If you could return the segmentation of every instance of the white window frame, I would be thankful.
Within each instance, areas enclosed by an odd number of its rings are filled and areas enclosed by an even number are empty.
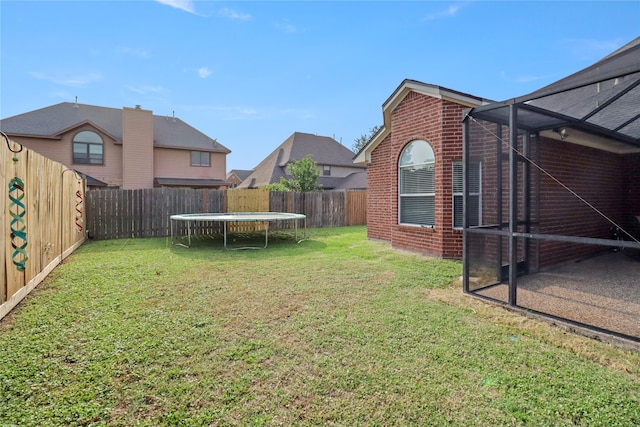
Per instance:
[[[456,198],[462,202],[464,195],[462,188],[462,173],[463,161],[453,161],[452,165],[452,227],[455,229],[463,229],[463,223],[456,225]],[[473,196],[478,198],[478,209],[476,223],[472,226],[478,226],[482,225],[482,162],[471,162],[471,164],[477,165],[478,174],[477,178],[478,186],[477,191],[469,191],[469,196]],[[456,191],[456,168],[460,169],[459,170],[460,183],[458,185],[459,191]],[[460,203],[459,205],[461,209],[463,205]],[[470,224],[474,224],[472,220]]]
[[[429,143],[423,140],[413,140],[406,145],[401,152],[398,164],[398,224],[402,225],[424,227],[435,227],[435,209],[436,203],[435,184],[436,168],[435,155],[433,149]],[[433,171],[433,191],[421,193],[413,192],[403,194],[402,169],[416,167],[431,167]],[[433,220],[431,222],[427,221],[423,222],[402,222],[403,214],[402,209],[403,199],[418,198],[418,197],[429,198],[432,202],[432,207],[433,211],[429,213]],[[421,144],[425,143],[430,151],[430,158],[426,161],[420,161],[413,163],[402,165],[403,156],[412,144]]]
[[[101,136],[96,132],[89,130],[82,130],[75,135],[72,140],[72,164],[95,165],[104,165],[104,142]],[[99,153],[92,152],[92,149],[99,149]],[[84,148],[80,151],[75,148]],[[82,153],[83,157],[76,156]]]

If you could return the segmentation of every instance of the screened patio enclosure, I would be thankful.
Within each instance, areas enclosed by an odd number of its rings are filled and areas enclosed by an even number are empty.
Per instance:
[[[525,309],[581,326],[640,342],[640,37],[587,68],[524,97],[470,109],[464,119],[463,218],[464,237],[463,272],[464,291],[486,299]],[[482,222],[477,225],[469,219],[480,217]],[[480,167],[481,173],[467,173]]]

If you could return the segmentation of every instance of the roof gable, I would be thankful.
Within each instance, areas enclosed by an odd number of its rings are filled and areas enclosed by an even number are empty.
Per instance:
[[[468,107],[473,107],[488,104],[489,100],[440,86],[420,82],[415,80],[405,79],[382,105],[383,111],[383,124],[378,131],[371,139],[354,157],[353,162],[364,164],[371,162],[371,153],[385,138],[391,131],[391,116],[396,107],[406,98],[409,93],[414,92],[427,96],[448,101]]]

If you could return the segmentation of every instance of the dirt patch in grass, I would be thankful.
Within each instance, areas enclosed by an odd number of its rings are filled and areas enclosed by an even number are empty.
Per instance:
[[[621,344],[622,348],[606,343],[599,342],[590,337],[567,331],[550,320],[546,320],[539,316],[533,316],[523,311],[515,311],[462,293],[462,279],[458,278],[446,287],[425,290],[426,295],[432,299],[471,311],[478,316],[506,326],[517,328],[520,333],[533,335],[538,338],[561,348],[565,348],[580,356],[606,367],[631,374],[640,380],[640,347],[636,347],[628,342]],[[631,347],[632,351],[629,351],[623,347]]]

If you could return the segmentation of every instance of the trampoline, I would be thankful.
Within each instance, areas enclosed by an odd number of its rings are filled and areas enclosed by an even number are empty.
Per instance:
[[[268,239],[269,223],[277,221],[291,221],[294,223],[295,235],[295,240],[299,243],[297,235],[298,231],[298,221],[303,219],[304,227],[304,233],[303,240],[306,239],[306,215],[294,213],[276,212],[236,212],[232,213],[208,213],[178,214],[170,216],[170,226],[171,244],[187,247],[191,246],[192,227],[194,223],[201,222],[217,222],[223,224],[223,230],[224,248],[228,250],[227,241],[228,224],[234,224],[252,222],[256,222],[263,223],[265,227],[265,237],[264,246],[247,246],[232,249],[263,249],[268,247]],[[188,244],[178,243],[174,243],[174,223],[178,222],[186,222]]]

